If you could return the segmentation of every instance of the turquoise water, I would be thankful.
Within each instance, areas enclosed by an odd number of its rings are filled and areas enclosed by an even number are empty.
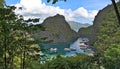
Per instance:
[[[65,55],[66,53],[64,50],[64,48],[69,48],[70,46],[70,44],[64,43],[52,43],[48,44],[42,44],[42,48],[46,49],[48,51],[43,53],[54,55],[54,54],[58,54]],[[50,49],[51,48],[57,48],[57,51],[55,52],[51,52]]]
[[[42,44],[42,48],[46,49],[47,51],[42,53],[53,56],[60,54],[60,55],[69,56],[73,56],[77,54],[78,53],[85,53],[84,50],[80,49],[80,45],[79,47],[81,39],[79,37],[76,41],[70,44],[66,43],[52,43],[46,44]],[[66,51],[63,49],[68,48],[77,49],[74,51]],[[52,48],[56,48],[57,50],[54,52],[49,50]]]

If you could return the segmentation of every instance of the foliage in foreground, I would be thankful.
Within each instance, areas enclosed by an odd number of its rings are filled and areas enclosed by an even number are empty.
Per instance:
[[[47,61],[46,63],[41,65],[40,69],[89,69],[87,68],[92,69],[97,69],[98,67],[98,66],[94,64],[93,57],[92,57],[85,55],[76,55],[78,56],[66,57],[59,56],[55,59],[50,60],[52,61]]]
[[[104,63],[103,63],[106,69],[119,69],[120,67],[120,44],[116,45],[117,44],[114,44],[110,46],[109,47],[105,52],[104,55]]]
[[[27,22],[26,22],[21,18],[19,19],[17,15],[16,16],[14,12],[13,12],[15,8],[16,7],[10,6],[12,7],[0,8],[0,17],[1,15],[0,20],[0,69],[23,69],[27,67],[28,67],[28,63],[26,63],[30,61],[34,60],[32,61],[37,61],[39,57],[40,48],[39,47],[37,44],[38,41],[36,41],[32,38],[30,34],[32,30],[38,30],[36,29],[40,27],[40,25],[34,26],[36,25],[32,25],[28,26]],[[39,21],[35,19],[36,20],[32,19],[35,21]]]

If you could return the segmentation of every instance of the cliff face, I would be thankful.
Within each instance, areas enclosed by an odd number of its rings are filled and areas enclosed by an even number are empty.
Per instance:
[[[108,19],[113,19],[111,18],[113,17],[109,18],[109,16],[112,16],[115,17],[115,14],[114,9],[112,5],[109,5],[107,6],[98,12],[98,13],[94,20],[93,25],[92,37],[95,39],[96,39],[97,33],[98,33],[100,29],[100,24],[101,26],[104,20],[104,24],[108,24],[106,23],[110,20]],[[105,21],[105,19],[106,19],[106,20]],[[108,21],[107,22],[107,20],[108,20]]]
[[[93,25],[86,28],[81,28],[78,33],[79,33],[78,36],[86,37],[90,37],[91,43],[93,42],[93,43],[97,41],[100,42],[97,40],[102,39],[102,37],[104,38],[103,39],[107,38],[105,37],[102,36],[107,36],[107,37],[112,38],[110,35],[110,34],[113,35],[114,34],[113,31],[115,31],[115,27],[117,29],[118,22],[117,21],[116,15],[114,9],[112,5],[109,5],[107,6],[98,12],[98,13],[95,18],[93,22]],[[117,6],[120,7],[120,3],[118,3]],[[102,42],[101,44],[103,44]]]
[[[108,46],[110,46],[112,44],[119,44],[120,40],[119,37],[120,39],[120,27],[118,23],[118,22],[114,9],[112,5],[109,5],[100,11],[99,12],[95,18],[93,25],[93,30],[92,35],[94,39],[93,38],[94,45],[98,51],[102,52],[108,48]],[[117,2],[117,6],[119,9],[120,5],[120,1],[118,4]],[[120,9],[119,10],[120,12]]]
[[[58,14],[52,17],[49,17],[43,21],[45,22],[41,23],[43,24],[41,25],[45,27],[45,31],[39,31],[34,34],[34,37],[37,39],[44,37],[47,37],[47,40],[51,40],[54,42],[52,43],[63,42],[69,42],[74,38],[76,38],[77,33],[71,29],[67,22],[66,21],[64,16]]]
[[[93,26],[87,26],[89,27],[84,27],[79,29],[78,34],[77,36],[80,37],[85,37],[91,39]]]

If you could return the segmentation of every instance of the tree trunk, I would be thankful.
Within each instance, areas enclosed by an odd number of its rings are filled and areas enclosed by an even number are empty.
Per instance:
[[[21,64],[20,69],[23,69],[23,53],[21,48]]]
[[[27,31],[23,32],[23,36],[25,39],[25,46],[23,46],[23,69],[25,69],[25,65],[26,53],[26,32]]]
[[[14,69],[14,51],[12,50],[11,62],[12,63],[11,68]]]
[[[24,47],[23,58],[23,69],[25,69],[25,49]]]
[[[4,51],[5,55],[4,59],[5,65],[5,69],[7,69],[7,59],[6,50],[7,52],[6,45],[6,39],[4,40],[5,44],[4,42],[5,49],[5,53]]]
[[[6,69],[7,69],[7,54],[6,56],[7,50],[7,43],[6,32],[6,28],[4,23],[3,27],[3,31],[5,35],[4,36],[4,42],[3,40],[4,48],[4,64],[5,62],[4,67]]]
[[[120,16],[117,6],[115,2],[115,0],[111,0],[115,10],[115,11],[118,21],[120,27]]]

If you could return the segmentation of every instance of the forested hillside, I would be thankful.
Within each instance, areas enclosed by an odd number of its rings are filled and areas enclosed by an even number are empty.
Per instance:
[[[97,50],[102,51],[106,50],[108,46],[110,46],[112,44],[119,44],[120,42],[120,38],[119,40],[120,36],[120,25],[118,23],[116,15],[114,9],[112,5],[108,5],[108,6],[101,10],[99,12],[94,21],[93,26],[93,31],[94,45],[97,49]],[[120,3],[117,4],[118,6],[120,12]]]
[[[119,62],[120,50],[119,45],[120,47],[120,26],[117,19],[115,11],[113,7],[113,5],[109,5],[107,6],[98,12],[97,17],[96,15],[95,19],[93,23],[93,26],[86,28],[82,28],[79,30],[80,34],[80,36],[87,37],[92,37],[90,38],[91,42],[91,46],[92,45],[94,46],[96,50],[95,51],[96,53],[94,57],[96,58],[99,66],[101,66],[101,65],[105,67],[107,69],[119,69],[120,64]],[[119,3],[118,1],[117,6],[120,13],[120,2]],[[88,34],[89,33],[91,34]]]

